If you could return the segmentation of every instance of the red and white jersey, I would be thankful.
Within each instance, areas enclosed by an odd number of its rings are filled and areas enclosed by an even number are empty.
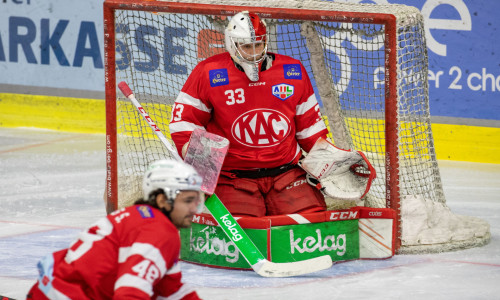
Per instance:
[[[146,205],[135,205],[112,213],[97,222],[86,231],[81,233],[76,241],[67,249],[56,252],[44,258],[39,264],[40,277],[37,283],[39,289],[50,299],[199,299],[197,293],[181,282],[181,274],[178,262],[180,247],[180,239],[177,228],[158,210]]]
[[[328,131],[321,117],[318,104],[308,75],[300,61],[287,56],[275,54],[275,58],[270,68],[261,72],[259,81],[251,82],[246,75],[235,66],[228,52],[207,59],[199,63],[188,78],[176,100],[172,112],[172,119],[170,123],[170,132],[179,152],[184,144],[188,142],[192,131],[196,128],[205,129],[209,132],[226,137],[230,142],[229,150],[224,162],[223,170],[263,168],[271,168],[290,163],[296,163],[301,155],[301,148],[308,152],[319,137],[326,137]]]

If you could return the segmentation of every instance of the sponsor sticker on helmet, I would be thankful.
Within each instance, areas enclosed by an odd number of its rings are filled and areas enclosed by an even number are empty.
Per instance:
[[[215,87],[219,86],[228,85],[229,83],[228,71],[224,68],[225,69],[220,69],[210,70],[209,73],[209,78],[211,87]]]
[[[280,84],[272,86],[272,94],[279,99],[283,101],[287,99],[293,95],[294,93],[294,87],[293,85],[285,84]]]
[[[302,73],[301,69],[300,64],[286,64],[283,66],[284,70],[284,78],[287,79],[302,79]]]

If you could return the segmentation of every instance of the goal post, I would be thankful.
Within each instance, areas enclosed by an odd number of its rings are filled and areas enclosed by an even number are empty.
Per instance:
[[[141,195],[141,177],[148,164],[157,159],[169,157],[168,153],[126,99],[117,95],[116,88],[117,82],[126,81],[133,89],[150,116],[166,136],[170,137],[168,126],[171,115],[171,107],[190,73],[197,63],[210,56],[224,52],[224,29],[230,17],[243,10],[256,13],[268,23],[269,51],[294,57],[302,62],[310,77],[324,117],[336,146],[363,151],[376,169],[377,175],[364,203],[368,207],[391,207],[398,215],[398,238],[396,244],[399,253],[444,251],[482,245],[490,240],[489,226],[485,221],[472,217],[454,215],[446,205],[435,152],[430,119],[428,85],[428,66],[423,17],[415,7],[396,4],[381,5],[336,3],[318,0],[272,0],[262,1],[228,0],[222,2],[214,0],[155,1],[137,0],[104,0],[104,27],[106,110],[106,157],[107,169],[105,198],[108,212],[129,205]]]

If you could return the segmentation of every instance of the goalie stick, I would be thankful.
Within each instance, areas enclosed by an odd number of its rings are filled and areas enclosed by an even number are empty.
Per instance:
[[[302,261],[282,263],[274,263],[266,259],[216,195],[213,194],[206,200],[205,205],[221,227],[230,240],[231,239],[242,255],[256,273],[264,277],[288,277],[306,274],[330,268],[333,264],[331,257],[326,255]],[[181,157],[177,153],[151,118],[137,100],[127,83],[122,81],[118,85],[123,95],[129,99],[135,106],[173,157],[177,160],[182,161]]]

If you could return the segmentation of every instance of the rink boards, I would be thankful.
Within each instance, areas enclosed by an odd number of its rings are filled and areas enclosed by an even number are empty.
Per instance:
[[[384,208],[379,209],[362,207],[355,207],[347,210],[329,211],[306,214],[296,214],[253,218],[249,217],[239,218],[238,222],[262,253],[272,262],[287,262],[298,261],[327,254],[331,256],[333,261],[343,261],[361,259],[384,259],[394,256],[395,224],[395,213],[392,209]],[[192,227],[180,230],[182,246],[181,251],[181,260],[194,263],[215,267],[243,269],[252,269],[236,248],[233,241],[228,238],[211,215],[207,214],[194,215]]]

